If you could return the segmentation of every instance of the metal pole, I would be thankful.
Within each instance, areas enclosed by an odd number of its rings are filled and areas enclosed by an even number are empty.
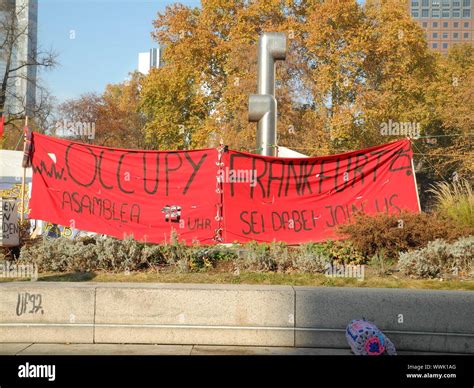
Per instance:
[[[272,156],[276,156],[277,126],[277,104],[275,98],[275,60],[285,60],[287,43],[285,33],[267,33],[262,34],[259,39],[258,52],[258,86],[257,84],[258,95],[251,95],[249,98],[249,121],[258,121],[257,138],[257,149],[261,155]]]
[[[261,155],[270,156],[276,156],[276,147],[275,149],[276,139],[277,103],[273,96],[268,94],[257,94],[249,96],[249,122],[258,122],[257,129],[257,146]]]
[[[262,34],[259,39],[258,52],[258,94],[269,94],[275,97],[275,60],[286,60],[286,37],[285,33],[267,33]]]
[[[21,191],[20,208],[21,206],[20,221],[22,225],[24,221],[24,214],[25,196],[26,176],[26,168],[27,167],[23,166],[23,170],[21,187]],[[25,154],[27,137],[24,129],[24,140],[23,155]],[[29,127],[28,126],[28,116],[26,116],[25,119],[25,128]]]

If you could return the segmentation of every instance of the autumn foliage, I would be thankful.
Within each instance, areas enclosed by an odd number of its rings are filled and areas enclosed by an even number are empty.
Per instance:
[[[287,59],[278,63],[276,93],[278,104],[278,144],[292,148],[308,155],[321,155],[346,151],[389,142],[407,134],[384,135],[380,129],[389,122],[413,123],[422,136],[435,135],[436,144],[427,144],[424,138],[413,142],[420,182],[445,179],[456,170],[463,175],[472,171],[472,139],[474,95],[474,49],[468,45],[455,46],[449,55],[444,57],[429,50],[422,30],[409,14],[404,1],[391,0],[361,4],[352,0],[302,1],[265,0],[261,1],[229,0],[203,0],[200,8],[192,8],[176,3],[157,14],[153,24],[152,36],[164,50],[164,65],[145,76],[134,73],[129,81],[116,85],[109,85],[98,102],[91,98],[90,102],[97,107],[97,142],[103,145],[165,150],[216,146],[221,140],[233,149],[256,152],[256,125],[248,122],[248,95],[256,92],[257,46],[259,34],[268,31],[285,32],[289,41]]]

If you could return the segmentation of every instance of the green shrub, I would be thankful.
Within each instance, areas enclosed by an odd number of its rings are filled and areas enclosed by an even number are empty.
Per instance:
[[[33,244],[22,247],[19,259],[19,263],[32,263],[38,266],[39,271],[67,272],[69,271],[82,272],[86,272],[98,270],[115,271],[137,270],[149,268],[151,259],[155,257],[157,249],[153,248],[145,254],[144,249],[144,245],[134,240],[130,237],[123,240],[119,240],[108,237],[103,237],[97,236],[93,242],[89,239],[82,241],[81,240],[75,241],[62,237],[58,238],[45,238],[39,239]]]
[[[262,272],[273,271],[277,271],[277,264],[275,260],[270,251],[270,245],[265,243],[260,244],[256,242],[251,242],[244,245],[242,250],[240,252],[238,264],[237,266],[247,270]]]
[[[394,263],[395,262],[391,259],[387,258],[384,250],[382,249],[376,253],[372,256],[369,262],[370,266],[375,272],[377,275],[382,276],[386,275],[388,270]]]
[[[186,272],[200,272],[215,268],[220,261],[225,261],[232,260],[237,258],[237,253],[235,250],[224,248],[217,246],[200,246],[202,245],[187,246],[183,244],[175,244],[168,245],[160,245],[162,252],[166,252],[162,256],[167,257],[171,251],[171,257],[175,258],[167,262],[171,265],[174,265],[178,270]]]
[[[194,245],[189,246],[177,241],[165,245],[145,244],[137,241],[130,237],[120,241],[109,237],[95,236],[97,237],[74,241],[66,238],[44,238],[22,248],[19,263],[37,264],[39,271],[47,272],[87,272],[99,270],[108,271],[136,271],[165,266],[173,268],[178,272],[200,272],[215,268],[220,261],[234,261],[234,268],[263,272],[287,272],[296,271],[314,273],[324,273],[329,264],[364,264],[366,260],[353,245],[351,241],[330,241],[323,243],[311,243],[288,247],[283,243],[264,244],[253,242],[241,246],[237,245],[231,247]],[[406,273],[422,277],[433,277],[443,272],[450,266],[464,272],[472,265],[472,237],[468,239],[461,239],[447,248],[446,243],[437,241],[430,244],[426,251],[415,251],[412,256],[400,256],[400,266]],[[371,265],[381,274],[386,272],[390,260],[380,248],[371,260]]]
[[[291,256],[292,249],[287,246],[285,242],[272,242],[270,245],[270,255],[274,261],[276,265],[276,270],[279,272],[286,272],[292,268],[292,263]]]
[[[447,182],[443,182],[432,185],[430,190],[427,190],[434,194],[435,206],[438,212],[460,224],[474,227],[474,196],[471,185],[466,179],[460,179],[451,183]]]
[[[62,238],[46,238],[37,240],[32,244],[21,249],[20,262],[36,263],[40,271],[78,271],[82,272],[99,270],[108,271],[135,271],[166,266],[174,268],[177,272],[200,272],[215,268],[220,261],[233,261],[236,268],[261,272],[286,272],[291,271],[314,272],[324,272],[326,265],[333,262],[353,263],[361,261],[359,255],[349,243],[339,241],[320,244],[313,243],[305,244],[295,247],[288,247],[285,243],[275,242],[269,244],[253,242],[243,245],[235,245],[231,247],[193,245],[189,246],[175,240],[170,244],[162,245],[141,243],[129,237],[121,241],[110,237],[96,236],[73,240]]]
[[[170,244],[163,245],[155,244],[146,244],[136,241],[131,237],[121,240],[109,237],[97,236],[78,239],[74,241],[66,238],[44,238],[36,240],[31,244],[22,248],[19,260],[23,263],[36,263],[40,271],[78,271],[82,272],[99,270],[110,271],[135,271],[166,266],[172,267],[181,272],[200,271],[212,268],[221,260],[227,260],[237,257],[236,252],[216,247],[188,246],[175,240]]]
[[[195,247],[195,248],[190,256],[189,265],[191,271],[204,271],[209,269],[214,268],[218,260],[218,256],[215,255],[212,248],[208,247]]]
[[[472,276],[474,256],[474,236],[464,237],[451,244],[441,239],[430,242],[425,248],[410,252],[400,252],[398,265],[400,270],[409,275],[421,278],[430,278],[441,277],[444,275],[467,275]]]
[[[187,272],[200,270],[206,267],[204,258],[202,258],[199,252],[203,249],[197,244],[188,247],[184,242],[179,241],[179,236],[174,229],[171,234],[170,243],[168,244],[162,244],[152,245],[153,248],[150,248],[154,253],[152,264],[156,263],[160,265],[166,265],[174,268],[179,272]]]
[[[151,244],[144,244],[142,251],[142,260],[149,263],[149,265],[153,267],[166,265],[166,259],[164,255],[163,248],[161,245]]]
[[[317,273],[323,273],[329,264],[331,264],[332,260],[329,252],[324,245],[312,243],[300,245],[298,248],[292,251],[292,259],[293,267],[300,272]]]
[[[28,246],[24,246],[21,250],[19,259],[19,263],[37,264],[39,271],[55,271],[59,272],[72,271],[91,271],[96,268],[97,256],[95,247],[90,245],[85,245],[80,242],[74,242],[66,238],[60,238],[54,239],[44,238]]]
[[[425,247],[429,242],[439,238],[443,238],[450,242],[460,237],[474,234],[474,228],[463,226],[449,219],[445,219],[435,214],[425,213],[416,213],[402,212],[401,214],[393,215],[380,214],[373,216],[363,215],[363,214],[356,216],[353,223],[339,227],[338,232],[347,237],[354,248],[366,257],[371,257],[383,249],[388,259],[397,259],[399,251],[405,251]]]
[[[294,271],[314,273],[324,273],[328,265],[334,262],[353,263],[360,261],[360,255],[346,243],[339,242],[315,243],[310,243],[289,247],[280,242],[276,242],[269,244],[253,242],[244,245],[241,249],[237,251],[239,257],[236,261],[236,266],[250,271],[267,272],[285,272]]]
[[[367,262],[367,258],[358,250],[351,240],[337,240],[335,241],[328,241],[324,243],[317,245],[321,246],[317,249],[321,250],[330,257],[331,260],[338,264],[364,264]]]
[[[104,270],[125,271],[138,270],[148,268],[149,266],[148,260],[142,254],[143,244],[133,239],[133,237],[128,237],[123,240],[118,240],[114,238],[107,237],[105,238],[96,238],[95,250],[97,255],[97,268]],[[91,244],[86,246],[92,246]]]

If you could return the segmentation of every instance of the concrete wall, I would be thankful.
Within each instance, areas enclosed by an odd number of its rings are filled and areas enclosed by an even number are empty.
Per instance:
[[[284,286],[272,287],[217,285],[178,285],[162,284],[145,287],[140,285],[125,289],[120,286],[97,287],[96,320],[95,341],[109,343],[120,341],[131,343],[206,344],[239,345],[294,346],[294,293],[292,288]]]
[[[325,288],[295,287],[296,297],[296,346],[321,347],[342,347],[346,345],[345,328],[350,320],[363,317],[377,324],[394,343],[397,349],[406,350],[474,353],[474,292],[395,289],[342,288]]]
[[[11,283],[0,283],[0,342],[146,343],[212,345],[283,346],[348,348],[343,331],[350,320],[364,317],[376,323],[392,340],[398,350],[468,353],[474,353],[474,292],[383,289],[296,287],[286,286],[203,285],[187,284],[156,284],[15,282]]]
[[[58,283],[22,282],[20,283],[6,283],[0,284],[0,342],[54,342],[91,343],[93,339],[94,327],[95,287],[82,286],[71,283],[62,284]]]

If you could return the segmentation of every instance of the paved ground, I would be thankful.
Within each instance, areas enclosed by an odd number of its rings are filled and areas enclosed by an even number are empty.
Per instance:
[[[132,344],[47,344],[41,343],[0,343],[0,355],[351,355],[350,351],[345,349],[305,348],[279,347],[256,347],[234,346],[213,346],[191,345],[166,345]],[[414,355],[433,354],[435,353],[412,352],[400,352],[401,355]]]

